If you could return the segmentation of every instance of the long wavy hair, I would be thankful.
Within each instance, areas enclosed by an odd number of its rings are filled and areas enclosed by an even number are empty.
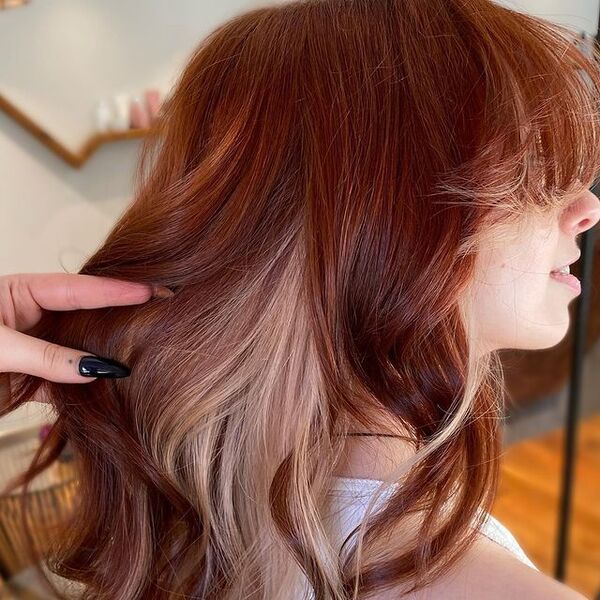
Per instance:
[[[15,373],[3,415],[42,392],[58,416],[20,483],[46,469],[70,442],[78,464],[78,503],[46,561],[52,572],[84,585],[86,599],[290,599],[303,590],[318,600],[357,598],[389,589],[417,590],[446,572],[473,542],[497,489],[504,398],[501,363],[496,352],[478,353],[469,294],[480,241],[496,227],[529,214],[551,214],[596,178],[600,168],[598,56],[582,52],[571,29],[482,0],[307,0],[257,8],[231,18],[203,39],[182,72],[139,156],[134,197],[100,247],[86,260],[79,273],[169,286],[176,295],[139,305],[61,312],[48,311],[29,333],[51,342],[118,359],[133,370],[128,378],[67,385]],[[331,479],[350,430],[373,431],[385,420],[393,433],[405,434],[416,452],[385,483],[398,483],[380,510],[370,511],[338,549],[325,529]]]

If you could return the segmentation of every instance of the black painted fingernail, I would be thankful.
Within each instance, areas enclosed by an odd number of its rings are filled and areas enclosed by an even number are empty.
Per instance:
[[[90,377],[119,378],[128,377],[130,374],[130,369],[126,366],[112,359],[91,355],[81,357],[79,364],[79,373],[83,376]]]

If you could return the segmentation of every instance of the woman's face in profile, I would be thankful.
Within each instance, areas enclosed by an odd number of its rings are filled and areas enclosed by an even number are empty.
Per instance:
[[[590,190],[585,190],[569,201],[563,209],[550,217],[537,215],[525,218],[517,224],[504,225],[499,236],[485,242],[477,258],[473,294],[477,339],[483,352],[499,349],[540,349],[552,347],[561,341],[567,332],[569,325],[568,304],[581,293],[566,282],[566,278],[558,279],[550,274],[553,270],[577,260],[580,255],[577,236],[594,226],[600,219],[600,201]]]

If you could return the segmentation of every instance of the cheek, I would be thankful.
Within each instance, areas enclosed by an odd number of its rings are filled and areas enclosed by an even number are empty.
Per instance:
[[[494,287],[503,304],[509,305],[514,311],[519,310],[523,311],[529,308],[539,309],[544,305],[548,290],[549,274],[534,266],[537,262],[531,261],[521,263],[519,262],[510,264],[502,263],[495,274],[495,283]],[[536,264],[544,264],[540,261]]]
[[[545,290],[548,283],[548,277],[546,273],[536,272],[530,261],[514,261],[510,262],[506,261],[493,264],[488,263],[485,269],[481,271],[477,279],[478,294],[486,297],[494,303],[518,305],[527,300],[540,299],[540,292]],[[499,302],[493,302],[495,297]]]
[[[561,290],[556,290],[547,273],[537,272],[530,268],[517,267],[512,263],[499,263],[496,269],[492,268],[487,269],[485,280],[479,280],[474,288],[475,309],[478,334],[486,346],[494,348],[513,348],[530,349],[551,347],[560,341],[568,324],[568,315],[565,311]]]

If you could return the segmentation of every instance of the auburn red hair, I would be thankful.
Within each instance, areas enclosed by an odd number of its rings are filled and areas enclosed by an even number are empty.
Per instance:
[[[176,296],[133,306],[45,313],[31,334],[54,343],[117,359],[132,368],[129,378],[63,385],[24,375],[13,375],[11,400],[0,412],[3,416],[42,391],[58,415],[24,479],[29,479],[56,459],[68,440],[77,458],[80,501],[47,562],[54,572],[85,585],[87,600],[164,599],[187,595],[212,600],[290,597],[293,582],[309,587],[316,600],[354,598],[401,585],[415,590],[445,572],[469,547],[496,494],[503,392],[497,354],[475,355],[467,298],[480,236],[495,222],[517,218],[529,211],[552,211],[595,178],[600,166],[598,107],[600,76],[596,55],[588,57],[576,46],[574,31],[484,0],[309,0],[262,7],[227,20],[202,41],[185,66],[153,132],[143,142],[134,197],[99,249],[84,263],[79,273],[170,286]],[[408,432],[417,452],[411,465],[399,465],[397,492],[357,530],[339,554],[322,526],[333,469],[352,423],[371,431],[380,416]],[[418,513],[418,529],[405,526]]]

